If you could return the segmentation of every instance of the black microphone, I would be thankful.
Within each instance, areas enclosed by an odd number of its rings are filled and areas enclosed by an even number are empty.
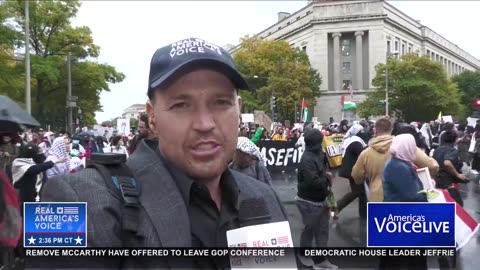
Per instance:
[[[266,203],[263,198],[252,198],[241,201],[239,209],[239,217],[240,227],[243,227],[263,224],[270,223],[271,219],[271,215],[270,214]]]

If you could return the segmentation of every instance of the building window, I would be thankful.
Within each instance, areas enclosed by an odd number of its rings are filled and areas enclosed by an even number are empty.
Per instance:
[[[390,53],[391,51],[391,44],[389,40],[387,42],[387,52]]]
[[[395,51],[398,52],[399,50],[399,41],[395,41]]]
[[[406,51],[405,50],[405,44],[402,44],[402,55],[404,55]]]
[[[307,46],[303,46],[302,49],[305,53],[307,49]]]
[[[412,47],[410,45],[408,48],[408,53],[412,53]]]
[[[352,83],[352,81],[350,80],[343,80],[343,82],[342,89],[345,90],[349,90],[350,86]]]
[[[341,48],[343,57],[344,56],[350,56],[351,54],[351,45],[350,40],[348,40],[344,39],[343,41],[342,39],[342,46]]]
[[[346,74],[350,74],[351,72],[351,62],[343,62],[342,69],[343,73]]]

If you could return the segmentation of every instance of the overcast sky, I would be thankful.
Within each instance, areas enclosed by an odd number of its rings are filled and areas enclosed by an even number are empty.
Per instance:
[[[103,92],[100,97],[104,112],[97,112],[96,119],[101,122],[121,115],[124,109],[135,103],[145,103],[147,99],[146,94],[150,58],[156,49],[183,38],[194,37],[202,38],[220,46],[227,44],[237,44],[240,37],[257,33],[274,24],[277,19],[277,13],[281,11],[293,13],[306,5],[307,1],[295,1],[178,1],[174,2],[164,1],[84,1],[76,19],[72,22],[76,26],[86,25],[92,30],[95,43],[102,48],[98,62],[110,64],[125,74],[126,78],[122,83],[111,85],[111,92]],[[411,17],[416,19],[476,57],[480,59],[480,39],[478,35],[480,1],[389,1],[396,7]]]

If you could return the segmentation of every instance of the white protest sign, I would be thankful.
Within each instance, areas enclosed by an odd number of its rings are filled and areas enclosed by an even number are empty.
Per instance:
[[[113,134],[114,128],[112,128],[104,127],[99,125],[94,125],[93,130],[94,135],[97,136],[105,136],[108,140]]]
[[[117,130],[120,134],[124,135],[128,135],[130,132],[130,120],[128,119],[120,118],[118,119],[117,120]]]
[[[253,123],[255,122],[254,118],[254,114],[242,114],[242,122],[245,123]]]
[[[474,126],[476,126],[476,122],[480,119],[476,118],[468,117],[467,120],[468,126],[476,127]]]
[[[445,115],[447,116],[442,116],[442,118],[443,122],[448,123],[448,122],[453,123],[453,119],[451,115]]]
[[[430,190],[434,188],[434,184],[432,183],[433,181],[430,175],[429,171],[427,167],[423,168],[417,169],[417,173],[422,183],[424,189],[426,190]]]
[[[227,231],[227,240],[229,247],[252,247],[273,248],[282,247],[280,248],[293,247],[293,243],[290,228],[288,221],[281,222],[272,223],[243,227],[238,229]],[[292,253],[287,256],[261,257],[250,256],[246,257],[231,257],[231,262],[232,270],[239,269],[297,269],[295,258]]]

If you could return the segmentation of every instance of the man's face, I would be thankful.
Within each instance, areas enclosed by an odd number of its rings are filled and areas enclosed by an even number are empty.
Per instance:
[[[138,132],[139,130],[140,135],[146,137],[148,134],[148,129],[146,127],[146,123],[142,121],[139,121],[138,128]]]
[[[165,89],[157,90],[154,94],[153,104],[147,104],[147,110],[150,116],[150,127],[157,135],[161,151],[166,158],[189,176],[199,180],[215,178],[222,174],[231,160],[236,149],[239,120],[239,105],[237,96],[232,83],[227,77],[220,73],[205,69],[199,69],[182,76]],[[169,132],[160,132],[164,126],[169,126]]]

